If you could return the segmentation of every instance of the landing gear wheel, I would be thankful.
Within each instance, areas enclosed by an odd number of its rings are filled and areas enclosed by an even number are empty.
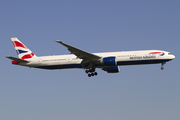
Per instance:
[[[165,67],[161,67],[161,70],[165,69],[163,68]]]
[[[85,70],[86,73],[90,72],[88,71],[90,70]]]
[[[97,72],[96,72],[93,74],[97,76]]]
[[[95,68],[88,68],[90,69],[86,69],[85,72],[86,73],[88,74],[88,77],[94,76],[98,76],[96,75],[99,73],[95,72]]]
[[[91,74],[88,74],[88,77],[91,77]]]

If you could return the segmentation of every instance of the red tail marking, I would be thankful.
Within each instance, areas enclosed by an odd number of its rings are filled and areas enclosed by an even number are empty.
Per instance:
[[[25,55],[20,59],[29,59],[33,57],[34,55],[34,53],[32,53],[30,54]]]
[[[27,49],[28,49],[26,46],[21,43],[17,41],[13,41],[14,48],[15,47],[21,47]]]

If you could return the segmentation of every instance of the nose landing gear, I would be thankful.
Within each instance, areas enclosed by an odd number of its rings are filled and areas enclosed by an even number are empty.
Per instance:
[[[164,68],[164,66],[163,68],[164,64],[167,64],[165,62],[161,64],[161,70],[165,69]]]
[[[97,72],[95,72],[95,68],[88,68],[90,69],[86,69],[85,71],[88,75],[88,77],[95,76],[97,75]]]

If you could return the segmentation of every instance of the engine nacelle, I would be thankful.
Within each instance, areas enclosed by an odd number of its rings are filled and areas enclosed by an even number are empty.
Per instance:
[[[102,63],[105,65],[109,66],[113,66],[117,65],[116,57],[105,57],[104,59],[103,57]]]
[[[108,72],[109,73],[118,73],[120,71],[120,67],[118,66],[112,66],[114,67],[103,68],[103,70]]]

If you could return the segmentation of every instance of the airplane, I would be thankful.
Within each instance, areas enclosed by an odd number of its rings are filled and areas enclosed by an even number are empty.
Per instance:
[[[62,41],[55,40],[55,42],[59,43],[67,48],[71,53],[72,54],[66,55],[42,56],[40,57],[37,56],[20,41],[15,37],[11,38],[11,39],[19,58],[9,56],[5,56],[8,58],[12,60],[12,65],[17,65],[35,68],[47,69],[51,70],[56,69],[63,69],[78,68],[85,69],[85,73],[87,73],[89,77],[94,76],[98,74],[95,70],[96,68],[100,68],[108,73],[118,73],[120,70],[120,66],[127,65],[131,65],[150,64],[156,64],[161,63],[161,67],[162,71],[164,68],[164,64],[169,61],[174,60],[175,56],[169,52],[160,50],[148,50],[132,51],[112,52],[94,53],[90,53],[62,42]]]

